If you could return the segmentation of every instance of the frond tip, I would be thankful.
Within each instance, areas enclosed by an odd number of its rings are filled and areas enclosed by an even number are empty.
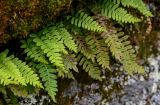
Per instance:
[[[125,36],[124,33],[120,32],[120,33],[113,32],[115,33],[109,33],[111,34],[107,33],[109,34],[106,33],[107,38],[106,38],[105,42],[108,46],[110,48],[110,52],[111,51],[113,56],[122,63],[124,68],[129,74],[138,73],[144,73],[144,69],[136,63],[136,54],[135,56],[134,51],[132,47],[133,46],[131,46],[129,41],[127,41],[125,40],[129,37],[127,36]]]
[[[26,85],[28,84],[39,87],[39,88],[43,88],[43,87],[40,82],[38,77],[37,74],[34,73],[31,68],[27,65],[25,64],[27,63],[23,62],[17,58],[12,55],[8,57],[7,56],[7,52],[5,51],[1,53],[0,54],[0,76],[1,74],[0,78],[1,84],[7,85],[12,84]]]
[[[102,81],[100,80],[102,80],[101,76],[101,72],[100,69],[95,65],[97,64],[93,64],[92,61],[88,60],[85,56],[84,58],[80,53],[77,58],[78,62],[79,60],[79,65],[82,66],[85,71],[89,73],[88,74],[94,79]]]
[[[106,31],[106,29],[100,25],[95,21],[94,20],[94,19],[85,13],[81,11],[78,11],[75,15],[71,17],[71,24],[74,24],[76,26],[81,27],[88,30],[96,32],[102,32]]]
[[[55,95],[56,97],[56,92],[58,91],[57,80],[56,81],[57,77],[54,73],[57,71],[50,65],[47,65],[43,64],[39,63],[41,64],[38,64],[36,68],[38,69],[43,82],[44,82],[44,85],[45,89],[51,97],[54,102],[56,102]]]
[[[119,6],[119,4],[115,4],[115,3],[104,0],[102,3],[101,5],[100,3],[101,11],[102,15],[103,15],[119,22],[126,23],[131,23],[140,22],[141,20],[139,18],[135,17],[126,11],[126,10]]]

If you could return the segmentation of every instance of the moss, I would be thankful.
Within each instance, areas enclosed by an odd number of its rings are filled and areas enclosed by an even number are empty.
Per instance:
[[[71,1],[72,0],[7,0],[3,0],[1,1],[0,2],[0,43],[6,43],[9,39],[16,38],[23,38],[25,37],[31,32],[37,31],[40,28],[51,22],[53,22],[57,20],[57,16],[58,18],[61,14],[61,11],[65,10],[66,7],[67,9],[69,5]]]

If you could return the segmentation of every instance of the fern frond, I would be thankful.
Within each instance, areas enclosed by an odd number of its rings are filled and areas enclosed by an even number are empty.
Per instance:
[[[78,36],[78,35],[73,38],[76,40],[76,44],[78,45],[78,52],[81,52],[87,59],[91,59],[94,63],[95,59],[95,53],[94,52],[86,42],[84,38],[85,37]]]
[[[148,10],[146,5],[145,4],[142,0],[113,0],[114,3],[119,4],[121,3],[124,7],[131,7],[136,9],[140,11],[143,15],[149,17],[147,16],[152,16],[152,13]]]
[[[119,22],[128,23],[133,23],[141,21],[140,20],[139,18],[135,17],[127,12],[127,11],[119,6],[119,4],[116,4],[112,2],[110,2],[106,0],[105,0],[101,3],[103,4],[100,4],[101,10],[102,15],[103,15]]]
[[[134,50],[132,48],[132,46],[131,46],[129,41],[127,41],[125,40],[129,37],[127,36],[126,36],[122,33],[115,33],[117,32],[111,34],[107,34],[107,37],[105,42],[108,46],[110,49],[110,50],[115,58],[119,60],[123,65],[124,69],[130,74],[137,73],[144,73],[144,69],[136,63],[136,57],[134,53]]]
[[[63,40],[64,45],[70,49],[70,50],[75,52],[76,54],[77,52],[77,46],[74,41],[72,36],[70,34],[64,27],[61,23],[57,28],[57,29],[60,34],[62,39],[60,40]]]
[[[63,61],[61,55],[60,51],[61,52],[64,52],[62,51],[66,49],[64,47],[62,43],[62,42],[55,40],[50,40],[45,38],[47,37],[41,37],[36,34],[32,34],[31,37],[33,37],[33,41],[35,42],[37,46],[39,46],[42,50],[47,56],[51,62],[52,63],[56,66],[64,69]]]
[[[5,51],[1,53],[0,54],[0,76],[1,74],[0,80],[1,84],[7,85],[8,84],[19,84],[26,85],[24,78],[23,78],[21,73],[20,72],[18,68],[18,66],[16,66],[12,60],[8,57],[7,58],[8,50]]]
[[[74,54],[68,54],[70,55],[65,55],[63,56],[64,64],[66,69],[72,69],[76,72],[79,72],[77,66],[77,61]]]
[[[66,54],[69,52],[65,49],[66,47],[75,52],[77,52],[77,46],[74,41],[70,34],[68,32],[63,26],[61,23],[60,25],[58,25],[46,28],[41,31],[37,34],[31,34],[29,39],[27,41],[23,41],[23,45],[20,47],[25,48],[25,51],[30,58],[34,58],[35,60],[40,62],[43,63],[48,64],[47,59],[46,61],[45,54],[48,57],[50,62],[54,64],[53,65],[57,67],[58,75],[63,77],[65,73],[69,72],[66,70],[65,70],[62,57],[62,54]]]
[[[72,72],[73,71],[69,71],[69,72],[65,74],[65,78],[71,79],[75,80],[75,78]]]
[[[78,62],[77,64],[77,60],[74,54],[71,54],[67,55],[63,55],[63,57],[65,68],[65,69],[69,72],[65,74],[65,77],[71,79],[75,79],[73,75],[71,70],[73,70],[78,73],[79,72],[77,66]]]
[[[54,102],[56,102],[55,95],[56,97],[56,92],[58,91],[57,80],[56,81],[57,77],[55,74],[56,72],[55,67],[54,69],[51,65],[39,64],[37,65],[37,69],[38,69],[43,82],[44,82],[44,85],[45,89],[51,97]]]
[[[102,68],[106,69],[107,67],[109,70],[109,57],[108,52],[106,46],[102,46],[104,45],[100,44],[105,42],[101,39],[102,38],[98,39],[98,36],[92,35],[88,35],[85,39],[87,43],[87,44],[91,46],[96,55],[96,59],[100,66],[101,64]]]
[[[17,58],[12,55],[12,56],[9,57],[17,67],[25,80],[25,83],[29,83],[31,85],[36,86],[40,88],[43,88],[42,84],[40,83],[39,78],[36,73],[35,74],[33,70],[31,70],[31,69],[28,65],[27,66],[25,62],[23,62]]]
[[[92,61],[88,60],[87,58],[80,54],[77,56],[77,60],[79,61],[79,65],[82,66],[83,69],[87,72],[88,72],[89,76],[90,76],[94,79],[102,81],[100,80],[102,80],[101,76],[101,72],[97,66],[95,65],[97,64],[93,64]]]
[[[26,39],[28,40],[23,40],[22,43],[21,48],[24,48],[25,49],[24,52],[27,53],[27,56],[37,62],[39,62],[43,63],[48,64],[48,62],[45,57],[44,53],[41,51],[40,47],[36,46],[37,45],[33,42],[33,38],[29,37],[31,38]]]
[[[71,16],[71,24],[75,25],[76,26],[81,27],[88,30],[96,32],[101,32],[106,31],[106,29],[98,24],[95,20],[94,22],[94,19],[85,13],[81,11],[79,11],[73,16]]]

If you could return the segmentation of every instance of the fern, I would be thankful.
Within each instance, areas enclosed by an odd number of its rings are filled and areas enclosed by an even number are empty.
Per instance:
[[[144,4],[142,0],[113,0],[114,3],[119,4],[121,3],[124,7],[132,7],[140,11],[143,15],[149,17],[147,16],[152,16],[151,12],[147,9],[146,5]]]
[[[56,101],[55,97],[57,90],[58,92],[57,87],[58,87],[57,84],[57,79],[56,81],[57,77],[56,74],[55,76],[56,71],[51,65],[39,64],[37,65],[37,69],[38,69],[43,82],[44,82],[44,85],[45,89],[51,97],[55,103]]]
[[[106,0],[105,0],[100,4],[102,16],[103,15],[113,19],[114,20],[119,21],[117,22],[129,23],[133,23],[141,21],[139,20],[141,19],[139,19],[136,17],[135,17],[127,12],[127,11],[119,6],[119,4],[116,4],[112,2],[110,2]]]
[[[88,72],[88,74],[94,79],[102,81],[100,80],[102,80],[101,76],[101,72],[97,66],[95,65],[97,64],[93,64],[90,60],[86,59],[87,58],[82,56],[84,55],[79,54],[77,57],[78,62],[79,60],[79,65],[82,66],[83,69],[87,72]]]
[[[65,74],[65,77],[71,79],[75,79],[73,75],[71,70],[73,70],[78,73],[79,72],[77,66],[77,60],[74,54],[71,54],[67,55],[63,55],[63,57],[65,68],[65,69],[69,72]]]
[[[36,34],[31,34],[29,39],[26,41],[21,42],[24,44],[20,47],[25,48],[25,51],[30,58],[33,58],[38,61],[46,64],[48,63],[45,58],[46,55],[48,57],[50,62],[54,64],[53,65],[57,67],[58,72],[59,76],[63,76],[62,77],[69,71],[65,70],[65,68],[63,62],[62,54],[68,54],[68,52],[66,48],[70,49],[72,51],[77,52],[77,46],[73,40],[71,36],[68,32],[63,26],[64,25],[60,24],[50,27],[48,27]]]
[[[144,69],[141,66],[137,65],[136,61],[136,57],[134,53],[134,50],[132,48],[132,46],[131,46],[129,41],[127,41],[125,40],[129,37],[128,36],[124,36],[124,34],[123,33],[119,33],[113,32],[115,33],[111,33],[109,34],[108,32],[107,37],[105,43],[107,44],[110,49],[110,50],[115,58],[119,60],[123,65],[124,69],[130,74],[137,73],[144,73]]]
[[[33,59],[34,61],[43,63],[48,64],[48,62],[45,57],[45,54],[41,51],[40,47],[37,47],[35,43],[34,43],[32,38],[28,38],[27,40],[23,40],[22,43],[23,43],[21,47],[22,48],[26,49],[23,51],[28,54],[27,55],[28,57]]]
[[[44,38],[46,37],[41,37],[36,34],[34,34],[30,36],[33,37],[33,41],[35,42],[37,46],[41,47],[42,50],[47,56],[51,62],[52,63],[56,66],[59,67],[64,68],[63,61],[62,63],[61,53],[59,52],[63,52],[65,49],[61,41],[53,40],[49,40]]]
[[[6,51],[5,51],[1,53],[0,54],[0,83],[5,85],[12,84],[19,84],[26,85],[24,78],[23,78],[21,73],[20,72],[18,68],[13,62],[14,61],[10,60],[11,59],[7,57],[8,51],[7,49]]]
[[[103,45],[104,42],[105,41],[100,38],[97,37],[99,36],[92,35],[88,35],[85,39],[88,45],[90,45],[92,47],[93,51],[96,55],[96,59],[100,66],[101,64],[102,68],[106,69],[107,67],[109,70],[109,57],[108,52],[106,46]]]
[[[10,58],[15,65],[16,65],[23,77],[25,81],[25,83],[29,83],[28,84],[42,88],[43,87],[41,83],[40,84],[39,79],[37,75],[37,73],[36,75],[32,69],[31,71],[31,69],[27,64],[26,66],[25,62],[23,62],[17,58],[16,59],[13,55],[11,56],[10,57]]]
[[[79,36],[75,36],[74,38],[76,41],[77,46],[78,44],[78,52],[81,52],[87,59],[91,59],[94,63],[95,59],[95,54],[91,48],[86,42],[84,39],[84,37]]]
[[[70,49],[70,50],[75,52],[76,54],[77,50],[77,46],[74,41],[72,36],[70,34],[64,27],[61,23],[57,28],[57,29],[60,34],[63,41],[64,45]]]
[[[148,17],[152,15],[147,9],[144,3],[140,0],[101,0],[99,5],[98,5],[102,15],[103,15],[103,19],[98,18],[99,22],[91,16],[86,13],[82,12],[82,10],[78,11],[75,15],[69,16],[68,20],[75,26],[79,27],[80,31],[78,32],[70,26],[66,28],[62,23],[66,21],[60,21],[60,23],[55,24],[51,26],[47,26],[39,32],[30,35],[27,39],[22,41],[22,47],[27,55],[27,60],[31,62],[32,67],[27,65],[27,64],[16,57],[14,55],[8,56],[8,51],[0,53],[0,85],[3,93],[5,94],[6,91],[5,88],[9,88],[10,93],[12,93],[13,98],[16,99],[14,95],[21,96],[27,96],[28,94],[27,86],[31,86],[40,88],[44,88],[48,93],[54,102],[56,102],[56,93],[58,92],[57,77],[65,77],[74,79],[73,72],[79,73],[78,67],[82,68],[91,78],[102,81],[101,74],[101,69],[110,69],[110,64],[109,55],[110,53],[114,56],[116,60],[123,64],[124,69],[130,74],[132,74],[136,72],[140,73],[144,72],[143,68],[136,63],[136,56],[134,51],[128,40],[128,36],[124,35],[124,33],[118,32],[114,29],[112,27],[107,17],[104,22],[104,16],[108,17],[121,23],[134,23],[142,20],[133,15],[124,8],[128,8],[127,7],[139,10],[139,12]],[[71,35],[67,29],[72,30],[70,31],[77,34]],[[93,15],[99,13],[99,11],[93,11]],[[43,83],[39,82],[39,73]],[[38,71],[38,74],[32,70]],[[102,27],[99,23],[103,23]],[[85,31],[82,29],[87,29]],[[88,10],[88,8],[84,10]],[[106,19],[108,23],[106,23]],[[54,2],[54,0],[51,1]]]
[[[64,64],[66,69],[72,69],[76,72],[78,72],[77,63],[77,61],[74,54],[68,54],[70,55],[65,55],[63,56]]]
[[[1,53],[0,54],[0,80],[1,84],[5,85],[14,84],[25,85],[30,84],[34,86],[36,86],[40,88],[42,88],[42,86],[37,75],[33,72],[29,66],[28,66],[23,62],[17,58],[12,55],[12,56],[7,57],[8,51],[7,49],[6,51],[5,51]]]
[[[76,15],[71,17],[71,24],[73,24],[79,27],[81,27],[88,30],[97,32],[101,32],[106,31],[106,29],[98,24],[95,20],[94,22],[94,19],[85,13],[81,11],[80,11],[76,13]]]

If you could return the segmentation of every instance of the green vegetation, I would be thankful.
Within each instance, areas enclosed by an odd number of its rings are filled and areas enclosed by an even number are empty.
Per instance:
[[[74,73],[78,73],[82,69],[86,71],[90,77],[96,80],[102,81],[101,73],[101,69],[110,70],[111,60],[114,58],[117,62],[121,63],[126,71],[131,75],[135,73],[144,73],[144,69],[136,63],[136,55],[134,50],[128,39],[129,36],[119,29],[120,27],[115,27],[114,24],[124,24],[140,22],[143,18],[142,17],[148,17],[152,15],[147,9],[144,3],[140,0],[106,0],[96,1],[91,4],[87,4],[87,1],[83,1],[84,3],[80,4],[81,1],[73,0],[72,6],[67,7],[70,12],[64,16],[60,15],[62,17],[60,20],[54,21],[50,25],[46,26],[38,31],[32,33],[26,38],[21,41],[21,48],[27,56],[25,56],[23,61],[12,55],[8,57],[8,50],[0,53],[0,83],[2,88],[6,91],[13,93],[13,97],[18,96],[26,97],[26,94],[28,90],[27,88],[32,87],[30,90],[42,89],[48,92],[48,94],[55,103],[56,101],[56,94],[58,90],[58,78],[65,78],[74,79]],[[54,8],[59,8],[54,6],[54,4],[62,6],[64,0],[61,1],[57,0],[42,0],[43,8],[49,8],[46,10],[50,11]],[[21,0],[20,5],[25,5],[30,6],[25,1]],[[21,30],[26,31],[26,35],[31,32],[28,30]],[[76,4],[76,2],[80,3],[78,6],[74,7]],[[141,14],[141,16],[137,18],[137,14]],[[53,15],[47,13],[48,17]],[[52,20],[48,19],[48,23]],[[130,12],[128,8],[132,9]],[[15,90],[19,89],[20,92]],[[47,4],[44,2],[50,2]],[[85,5],[89,5],[88,7]]]

